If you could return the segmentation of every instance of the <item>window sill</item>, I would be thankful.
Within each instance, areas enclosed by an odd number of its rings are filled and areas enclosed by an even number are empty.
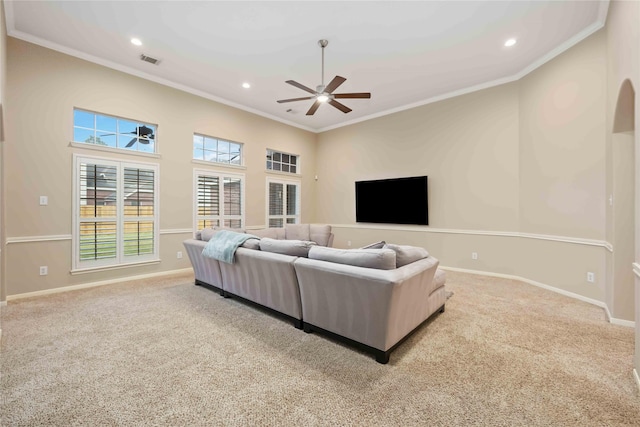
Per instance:
[[[158,264],[162,261],[159,259],[130,263],[105,266],[101,266],[85,268],[73,269],[70,271],[71,275],[75,275],[106,271],[135,267],[149,265]]]
[[[246,170],[247,168],[246,166],[240,165],[236,165],[221,163],[205,161],[204,160],[192,159],[192,163],[200,165],[204,165],[219,168],[229,169],[242,170]]]
[[[160,159],[161,155],[158,153],[149,153],[137,151],[120,149],[92,144],[79,143],[71,141],[69,144],[70,147],[90,150],[106,152],[117,154],[131,155],[136,156],[146,157]]]
[[[268,169],[264,169],[267,174],[271,174],[275,175],[292,177],[293,178],[297,178],[301,179],[302,175],[299,173],[293,173],[289,172],[277,171]]]

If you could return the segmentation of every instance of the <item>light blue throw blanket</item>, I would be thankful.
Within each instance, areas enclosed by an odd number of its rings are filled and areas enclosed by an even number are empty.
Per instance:
[[[241,233],[225,230],[220,230],[209,240],[202,252],[203,256],[215,259],[229,264],[233,263],[234,256],[236,249],[240,246],[247,240],[252,238],[259,239],[258,237],[250,234]]]

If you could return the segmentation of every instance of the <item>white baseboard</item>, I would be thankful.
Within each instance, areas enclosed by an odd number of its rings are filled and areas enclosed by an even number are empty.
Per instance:
[[[638,386],[639,392],[640,390],[640,377],[638,373],[637,369],[634,368],[633,373],[636,384]]]
[[[81,284],[44,290],[7,296],[7,301],[11,301],[26,298],[53,294],[70,291],[95,287],[118,283],[157,277],[168,276],[168,275],[181,274],[194,271],[190,266],[189,268],[153,273],[125,277]]]
[[[609,310],[608,306],[605,305],[604,309],[605,309],[606,316],[610,323],[617,325],[635,328],[635,322],[622,319],[614,318],[611,314]]]
[[[604,302],[600,301],[567,291],[548,285],[518,276],[474,270],[465,269],[443,266],[439,266],[444,270],[454,271],[501,278],[516,280],[538,287],[594,305],[604,309],[608,321],[612,324],[628,327],[635,328],[635,322],[621,319],[613,318],[610,313],[608,306]]]

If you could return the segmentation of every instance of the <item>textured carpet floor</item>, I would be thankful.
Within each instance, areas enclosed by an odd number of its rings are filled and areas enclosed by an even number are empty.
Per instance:
[[[125,283],[10,302],[2,311],[0,425],[5,426],[32,425],[136,425],[189,425],[290,426],[339,425],[392,426],[640,426],[640,401],[632,375],[633,329],[607,324],[602,309],[516,281],[449,272],[447,288],[455,293],[447,302],[446,311],[425,325],[392,354],[389,365],[381,365],[369,356],[315,334],[306,334],[285,321],[247,305],[192,284],[192,277],[187,275]]]

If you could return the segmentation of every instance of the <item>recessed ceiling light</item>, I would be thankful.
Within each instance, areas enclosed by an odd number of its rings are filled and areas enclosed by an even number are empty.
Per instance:
[[[516,42],[517,42],[515,38],[510,38],[512,39],[508,39],[504,44],[504,46],[509,47],[510,47],[516,44]]]
[[[252,86],[249,83],[245,82],[243,84],[242,82],[242,87],[246,89],[248,89]]]
[[[131,41],[131,43],[137,46],[141,46],[142,44],[141,40],[137,38],[132,38]]]

